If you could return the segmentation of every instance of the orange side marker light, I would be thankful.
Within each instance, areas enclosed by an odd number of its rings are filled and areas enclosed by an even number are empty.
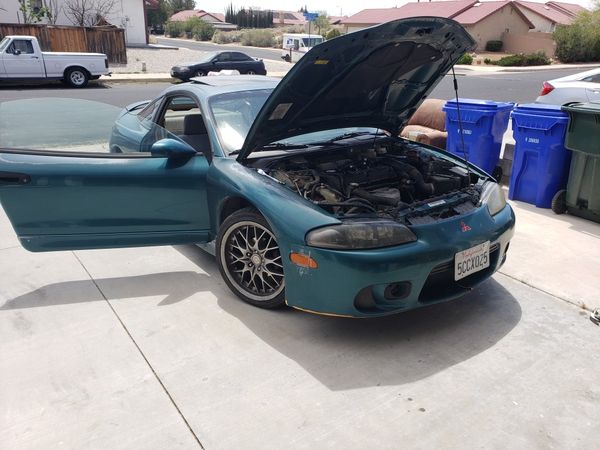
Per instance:
[[[318,265],[316,261],[308,255],[299,253],[291,252],[289,258],[290,256],[290,261],[299,266],[312,269],[317,269]]]

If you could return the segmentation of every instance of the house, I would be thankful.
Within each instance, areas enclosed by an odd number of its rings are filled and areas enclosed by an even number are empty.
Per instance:
[[[283,11],[273,10],[273,26],[278,27],[293,25],[306,25],[306,20],[302,12],[287,11]]]
[[[115,2],[110,14],[105,14],[104,20],[108,23],[124,29],[125,33],[125,40],[127,45],[146,44],[147,40],[145,14],[145,0],[122,0]],[[0,9],[0,23],[23,23],[23,17],[19,9],[19,5],[17,0],[2,1],[2,7],[5,10]],[[56,0],[56,6],[55,19],[52,24],[73,26],[74,24],[65,12],[65,0]],[[41,8],[43,4],[42,0],[37,0]]]
[[[523,1],[519,0],[514,3],[521,11],[534,25],[533,31],[537,32],[550,33],[554,31],[557,25],[570,25],[580,12],[587,10],[579,5],[555,2],[540,3],[529,1]]]
[[[365,9],[356,14],[341,20],[339,24],[344,25],[346,33],[362,29],[382,23],[397,19],[424,16],[432,16],[452,18],[469,8],[477,2],[473,0],[460,0],[458,1],[443,1],[416,3],[408,3],[401,7],[370,9]]]
[[[169,21],[185,21],[192,17],[197,17],[211,24],[215,29],[224,31],[233,30],[237,29],[237,25],[225,22],[225,18],[224,14],[220,13],[213,13],[207,12],[203,10],[185,10],[174,14],[170,17]]]
[[[529,30],[534,28],[534,24],[530,21],[516,5],[514,1],[496,1],[482,2],[470,0],[460,0],[458,1],[437,1],[418,3],[408,3],[401,7],[382,9],[366,9],[341,21],[347,32],[353,31],[396,19],[423,16],[430,16],[450,18],[460,23],[477,42],[477,50],[484,50],[487,42],[491,40],[503,40],[508,36],[521,36],[527,34]]]

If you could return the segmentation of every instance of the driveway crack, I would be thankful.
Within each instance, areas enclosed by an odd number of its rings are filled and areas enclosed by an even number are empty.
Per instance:
[[[181,418],[197,443],[200,448],[204,450],[204,447],[179,407],[161,379],[127,327],[96,281],[92,276],[84,264],[75,252],[71,252],[75,257],[87,274],[92,282],[99,292],[120,324],[123,329],[143,359],[157,381],[160,385]]]

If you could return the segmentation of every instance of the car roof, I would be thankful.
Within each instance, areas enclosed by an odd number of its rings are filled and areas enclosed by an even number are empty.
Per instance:
[[[217,76],[193,77],[190,82],[178,84],[166,89],[166,93],[174,90],[189,90],[194,92],[199,96],[205,97],[214,95],[224,93],[248,90],[272,89],[279,83],[280,78],[257,75],[219,75]]]

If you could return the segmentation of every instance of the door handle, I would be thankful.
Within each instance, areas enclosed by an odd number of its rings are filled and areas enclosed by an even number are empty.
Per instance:
[[[22,185],[30,183],[31,179],[30,175],[20,173],[4,172],[0,172],[0,186],[7,185],[17,185],[22,184]]]
[[[31,59],[39,59],[39,57],[37,56],[31,56]]]

